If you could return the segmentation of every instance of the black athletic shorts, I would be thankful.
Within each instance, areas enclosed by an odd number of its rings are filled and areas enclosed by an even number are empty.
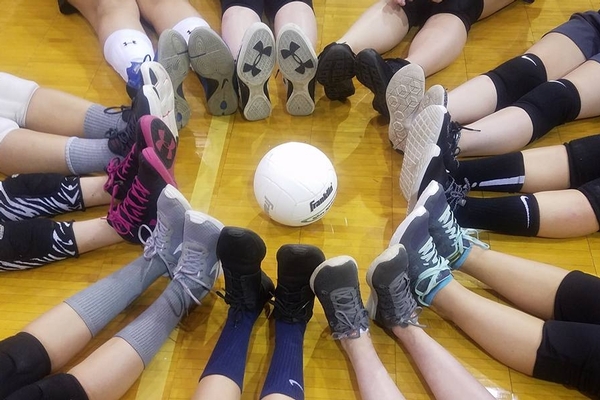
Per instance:
[[[589,11],[581,13],[576,13],[571,16],[570,20],[557,27],[549,32],[561,33],[573,41],[583,53],[587,60],[593,60],[600,63],[600,12],[594,11]]]

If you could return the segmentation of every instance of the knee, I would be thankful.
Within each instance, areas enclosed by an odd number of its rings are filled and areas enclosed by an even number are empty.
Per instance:
[[[483,11],[484,5],[484,0],[446,0],[439,3],[434,3],[432,6],[432,15],[445,13],[454,15],[460,19],[463,23],[467,32],[469,31],[473,23],[475,23],[480,17]]]

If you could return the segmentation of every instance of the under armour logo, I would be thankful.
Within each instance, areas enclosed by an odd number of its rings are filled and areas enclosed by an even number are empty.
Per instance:
[[[174,151],[176,147],[176,143],[172,139],[168,144],[166,139],[165,138],[165,134],[166,134],[165,130],[159,128],[158,132],[159,140],[156,141],[156,145],[158,149],[158,150],[162,151],[164,149],[168,150],[167,151],[166,159],[171,160],[174,156]]]
[[[252,64],[244,63],[243,72],[251,72],[253,77],[259,74],[262,70],[257,67],[261,60],[263,56],[271,57],[272,51],[272,46],[268,46],[264,47],[263,41],[258,41],[253,48],[253,49],[257,51],[258,53],[254,60]]]
[[[294,70],[300,74],[304,74],[307,68],[314,68],[314,62],[310,59],[305,62],[295,53],[301,46],[296,43],[291,41],[289,49],[282,49],[281,52],[283,59],[286,59],[291,56],[297,62],[299,66]]]
[[[125,41],[124,43],[123,41],[123,46],[125,46],[125,47],[131,44],[135,45],[136,43],[137,45],[137,41],[135,40],[134,40],[130,42]]]

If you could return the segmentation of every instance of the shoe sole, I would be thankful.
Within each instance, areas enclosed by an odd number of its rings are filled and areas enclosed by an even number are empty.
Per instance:
[[[385,96],[390,119],[388,135],[394,149],[404,151],[406,138],[407,138],[411,123],[411,119],[418,107],[424,95],[425,79],[422,68],[414,64],[409,64],[396,72],[390,81],[387,87]]]
[[[386,90],[388,86],[388,83],[385,79],[385,71],[381,69],[378,60],[380,56],[375,50],[368,49],[358,53],[356,57],[356,65],[355,67],[357,79],[374,94],[374,98],[372,102],[373,108],[382,115],[389,119],[389,112],[386,103]]]
[[[310,115],[314,112],[315,106],[314,98],[310,95],[309,86],[310,82],[315,78],[317,67],[317,57],[310,41],[297,25],[293,24],[286,24],[281,30],[277,39],[277,59],[280,70],[287,81],[292,84],[292,91],[287,100],[286,109],[291,115],[302,116]]]
[[[440,156],[440,149],[436,144],[431,144],[425,150],[422,158],[417,165],[415,177],[412,183],[411,193],[407,200],[407,214],[411,212],[414,208],[414,206],[418,199],[419,195],[419,190],[422,184],[429,165],[434,158]]]
[[[167,168],[164,164],[162,159],[152,147],[149,147],[141,151],[142,156],[151,167],[158,173],[165,183],[177,187],[177,184]]]
[[[270,116],[272,107],[269,99],[264,91],[264,87],[271,75],[275,65],[275,43],[273,35],[269,28],[264,23],[255,23],[245,32],[237,62],[237,74],[238,78],[247,88],[249,92],[248,100],[243,107],[243,114],[246,119],[252,121],[264,119]],[[270,52],[261,52],[261,48],[266,50],[270,47]]]
[[[207,27],[198,27],[191,32],[188,47],[189,56],[192,69],[202,77],[217,82],[216,90],[211,94],[206,93],[207,99],[207,108],[210,114],[215,115],[229,115],[235,113],[238,107],[238,103],[237,94],[234,89],[233,83],[235,68],[235,62],[228,47],[219,35],[211,29]]]
[[[189,71],[190,65],[188,53],[188,47],[184,38],[176,30],[168,29],[160,35],[157,47],[157,61],[164,67],[170,78],[174,92],[174,102],[176,125],[179,130],[188,124],[191,113],[190,107],[183,94],[183,83]]]
[[[446,109],[441,106],[434,105],[427,108],[417,115],[412,124],[405,148],[402,165],[400,173],[400,188],[406,200],[410,199],[413,188],[414,181],[416,180],[417,167],[425,152],[429,145],[437,143],[444,120]]]
[[[153,116],[143,116],[139,121],[139,123],[146,146],[152,148],[160,158],[162,163],[167,169],[174,180],[174,166],[177,148],[177,140],[171,132],[167,125],[161,120]]]
[[[178,205],[179,203],[183,209],[187,211],[192,209],[191,205],[185,196],[173,185],[168,184],[163,190],[162,195],[171,200],[177,201]]]
[[[321,263],[316,267],[311,276],[309,282],[312,291],[316,294],[314,283],[319,272],[324,269],[328,267],[340,267],[346,263],[351,262],[356,267],[357,272],[358,270],[357,264],[355,259],[349,256],[338,256],[326,260]]]
[[[211,216],[200,211],[193,210],[189,210],[185,212],[189,217],[189,219],[196,223],[202,223],[206,221],[210,222],[214,225],[220,230],[224,229],[224,224],[217,219]],[[215,281],[223,275],[223,270],[222,265],[220,261],[218,261],[217,269],[218,268]]]
[[[336,100],[343,101],[348,97],[352,96],[355,92],[354,85],[352,81],[355,75],[355,58],[346,48],[334,46],[328,50],[326,54],[319,59],[316,76],[317,82],[324,86],[326,96],[331,100]]]
[[[378,304],[378,296],[375,289],[373,282],[373,276],[378,265],[379,265],[383,262],[388,261],[394,258],[399,252],[397,249],[394,254],[391,252],[397,248],[394,246],[385,250],[377,257],[373,261],[369,267],[367,271],[366,278],[367,283],[371,289],[370,294],[365,307],[371,319],[374,320],[376,319],[376,312]],[[389,253],[392,257],[386,257]]]

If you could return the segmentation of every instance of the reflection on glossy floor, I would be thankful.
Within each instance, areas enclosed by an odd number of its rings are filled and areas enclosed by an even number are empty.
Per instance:
[[[205,112],[202,87],[191,74],[184,85],[194,113],[189,125],[181,131],[176,173],[180,188],[197,209],[207,211],[229,225],[246,226],[260,233],[267,243],[268,252],[263,269],[275,278],[275,252],[283,243],[308,243],[320,246],[328,257],[350,253],[360,265],[364,299],[369,294],[364,275],[371,260],[383,249],[397,224],[404,218],[406,205],[397,183],[402,157],[389,148],[386,125],[371,108],[372,95],[358,83],[356,94],[347,103],[329,102],[318,86],[316,111],[312,117],[289,117],[283,106],[285,91],[280,77],[271,80],[271,96],[276,107],[267,121],[247,122],[239,115],[213,118]],[[0,1],[3,12],[0,16],[0,69],[110,106],[128,102],[122,81],[104,61],[93,33],[80,16],[60,16],[55,1]],[[282,227],[267,220],[256,203],[252,191],[253,171],[261,156],[276,144],[293,140],[311,143],[324,151],[332,160],[339,175],[339,190],[334,206],[323,220],[303,228]],[[521,53],[549,29],[567,20],[572,12],[600,8],[599,1],[538,0],[531,6],[519,1],[474,27],[464,52],[450,67],[427,80],[427,87],[439,82],[449,89],[515,55]],[[10,336],[53,305],[132,260],[140,253],[140,248],[125,243],[32,271],[0,274],[0,337]],[[130,399],[188,399],[217,339],[226,314],[226,305],[215,296],[210,296],[171,336],[137,384],[124,397]],[[448,349],[499,399],[583,398],[578,392],[523,376],[495,361],[451,325],[427,309],[421,319],[430,335]],[[318,304],[307,331],[304,349],[306,399],[338,399],[359,398],[352,371],[338,344],[330,338],[322,310]],[[600,262],[600,236],[596,235],[570,240],[525,239],[485,233],[482,238],[500,251],[597,274],[596,262]],[[408,399],[427,399],[432,397],[401,346],[373,325],[372,338],[387,369]],[[339,36],[371,1],[314,0],[320,33],[320,49]],[[273,327],[263,316],[255,328],[247,364],[244,399],[256,398],[261,388],[273,347]],[[136,316],[159,294],[167,281],[161,280],[95,338],[81,357],[85,356]],[[555,144],[598,131],[598,118],[556,128],[536,146]],[[219,28],[219,3],[215,0],[193,1],[214,28]],[[498,296],[478,282],[457,273],[458,279],[479,293],[495,300]],[[106,209],[100,208],[65,217],[79,219],[105,215]],[[391,53],[400,56],[408,46],[404,43]]]

